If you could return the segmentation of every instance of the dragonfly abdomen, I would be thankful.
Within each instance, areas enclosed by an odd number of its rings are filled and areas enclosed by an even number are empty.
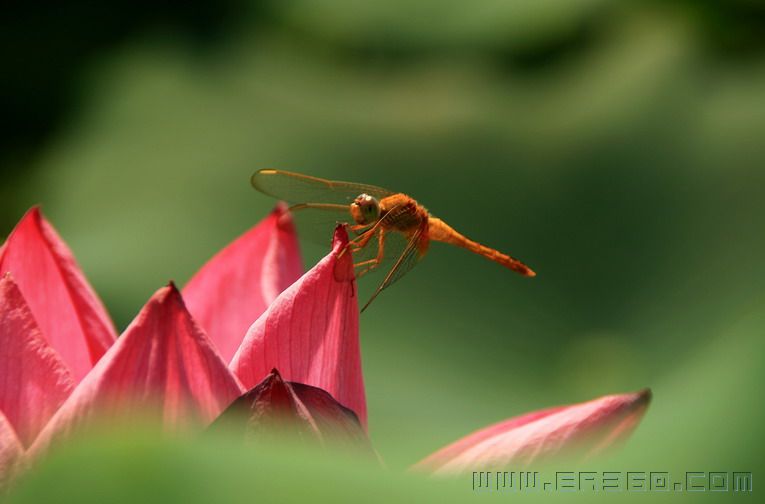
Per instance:
[[[452,228],[442,220],[431,216],[428,223],[429,239],[444,242],[464,248],[475,253],[504,266],[522,275],[532,277],[536,275],[534,271],[520,261],[495,249],[491,248],[469,239]]]

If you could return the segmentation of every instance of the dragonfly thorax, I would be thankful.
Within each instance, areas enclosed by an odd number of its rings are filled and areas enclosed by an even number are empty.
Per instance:
[[[372,196],[367,194],[361,194],[356,197],[350,207],[350,211],[353,218],[357,224],[364,225],[370,224],[378,220],[380,215],[380,208],[378,200]]]

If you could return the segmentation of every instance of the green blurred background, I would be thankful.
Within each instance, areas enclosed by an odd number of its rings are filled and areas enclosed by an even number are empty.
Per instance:
[[[38,202],[70,246],[121,329],[155,290],[171,279],[184,283],[211,255],[265,215],[275,202],[251,189],[247,179],[257,168],[272,167],[383,186],[410,194],[464,234],[526,260],[540,275],[526,280],[465,251],[434,245],[424,263],[382,295],[360,319],[372,441],[390,469],[383,481],[443,445],[479,427],[533,409],[651,386],[655,398],[641,426],[613,465],[615,470],[754,471],[758,480],[765,418],[762,397],[765,314],[765,5],[757,0],[704,1],[522,0],[353,2],[348,0],[300,0],[257,2],[73,3],[47,7],[13,4],[0,20],[3,75],[0,88],[4,134],[1,140],[0,233],[6,234],[29,206]],[[305,262],[309,266],[327,250],[306,243]]]

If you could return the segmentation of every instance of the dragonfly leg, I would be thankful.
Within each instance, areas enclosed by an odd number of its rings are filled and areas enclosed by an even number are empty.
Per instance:
[[[348,243],[347,248],[351,250],[351,252],[357,252],[364,248],[375,234],[377,234],[378,226],[376,225],[366,231],[365,231],[355,238]]]
[[[360,277],[371,271],[379,266],[384,257],[384,250],[385,232],[381,230],[378,236],[378,248],[377,255],[375,258],[364,261],[354,264],[354,267],[367,266],[363,269],[355,276]]]
[[[341,257],[346,251],[350,251],[352,253],[356,253],[365,247],[371,238],[374,234],[373,230],[369,230],[350,241],[348,243],[344,249],[341,252],[339,257]]]
[[[358,237],[348,243],[348,246],[355,252],[359,250],[364,248],[375,233],[371,230],[364,233]]]
[[[362,241],[368,232],[368,231],[359,235],[353,239],[349,241],[343,249],[339,252],[338,258],[342,257],[348,250],[352,253],[357,252],[362,249],[368,240]]]
[[[337,258],[342,257],[345,252],[349,251],[353,253],[357,252],[365,247],[369,240],[375,233],[378,227],[376,223],[374,226],[370,227],[367,225],[357,225],[349,226],[352,231],[362,231],[356,237],[349,241],[345,247],[341,251]],[[367,229],[362,232],[366,227]]]
[[[367,260],[356,263],[353,264],[354,268],[357,268],[366,265],[377,265],[378,261],[376,258],[375,258]]]
[[[361,232],[358,236],[349,242],[346,248],[343,249],[338,257],[341,257],[346,250],[351,249],[351,252],[357,252],[365,247],[370,239],[375,235],[385,221],[385,217],[379,219],[370,227],[365,231]],[[349,226],[352,231],[360,231],[370,224],[360,225]],[[380,235],[384,232],[381,230]],[[397,207],[393,207],[394,210]]]

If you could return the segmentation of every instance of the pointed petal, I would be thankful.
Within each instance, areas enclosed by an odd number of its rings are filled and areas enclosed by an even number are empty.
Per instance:
[[[190,312],[212,339],[226,362],[230,361],[251,324],[257,319],[280,293],[300,277],[303,271],[295,228],[291,216],[283,204],[279,204],[270,215],[215,255],[196,273],[183,290],[183,295]]]
[[[24,445],[28,447],[53,414],[70,394],[74,385],[70,372],[56,352],[50,346],[42,335],[30,310],[10,274],[6,274],[0,281],[0,382],[0,409],[5,415]]]
[[[441,474],[454,474],[480,470],[498,470],[509,466],[524,467],[535,461],[562,454],[583,451],[588,457],[626,438],[638,424],[649,404],[651,395],[649,389],[634,393],[606,396],[583,403],[552,408],[516,417],[478,431],[436,452],[417,464],[414,468]]]
[[[296,395],[311,415],[313,421],[325,439],[331,439],[335,442],[341,440],[351,444],[363,445],[371,448],[366,432],[362,426],[358,417],[352,410],[341,405],[327,392],[319,388],[296,382],[289,382]]]
[[[172,284],[157,291],[113,346],[78,386],[45,428],[31,449],[35,452],[41,451],[54,439],[76,428],[82,428],[95,414],[102,420],[123,421],[155,414],[160,416],[166,430],[174,431],[198,424],[207,425],[229,404],[241,394],[242,390],[234,375],[229,371],[210,340],[190,316],[177,289]]]
[[[16,464],[20,459],[23,454],[24,450],[22,445],[9,421],[7,419],[0,410],[0,492],[7,482],[12,478]]]
[[[71,252],[52,227],[42,216],[39,208],[35,207],[26,214],[13,230],[0,254],[0,275],[10,271],[24,296],[44,336],[68,366],[76,381],[80,381],[112,344],[116,335],[112,324],[102,304],[80,270]]]
[[[261,383],[243,395],[224,411],[211,428],[233,432],[242,432],[247,439],[256,439],[276,434],[287,434],[305,441],[314,442],[334,447],[362,448],[371,451],[371,445],[355,413],[343,406],[324,390],[304,384],[284,381],[275,368]]]
[[[366,408],[359,343],[358,307],[351,254],[338,255],[348,242],[348,236],[343,226],[338,226],[335,232],[332,251],[301,278],[281,294],[251,327],[230,365],[246,388],[252,388],[267,376],[272,368],[278,368],[286,380],[314,386],[325,390],[342,404],[355,412],[366,428]]]

